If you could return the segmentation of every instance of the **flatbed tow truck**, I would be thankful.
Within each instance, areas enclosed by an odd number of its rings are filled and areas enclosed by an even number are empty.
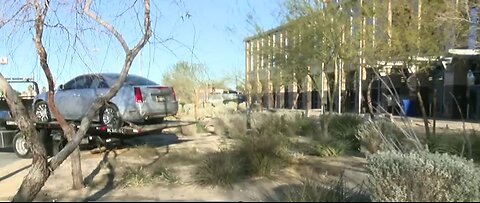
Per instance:
[[[93,148],[105,147],[110,143],[117,141],[123,142],[123,140],[152,134],[153,133],[160,133],[163,129],[193,124],[192,122],[187,122],[176,120],[165,120],[158,124],[140,125],[132,124],[116,129],[110,128],[103,124],[96,123],[92,123],[89,127],[85,136],[81,142]],[[30,158],[31,156],[29,146],[13,118],[9,115],[0,116],[3,119],[0,122],[0,148],[12,148],[18,157],[23,158]],[[61,128],[58,122],[54,121],[42,123],[38,122],[34,123],[41,141],[47,151],[48,155],[52,156],[59,152],[64,147],[67,142],[64,136]],[[31,79],[16,79],[6,79],[10,82],[23,82],[32,83],[38,95],[38,84]],[[31,101],[33,101],[33,97],[21,97],[22,101],[27,109],[27,110],[31,110]],[[0,99],[0,113],[5,114],[5,109],[6,101]],[[70,122],[69,124],[73,125],[74,129],[78,129],[80,126],[80,122]],[[5,120],[5,116],[9,117]]]

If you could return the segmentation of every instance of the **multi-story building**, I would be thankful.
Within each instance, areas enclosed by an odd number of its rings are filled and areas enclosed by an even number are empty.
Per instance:
[[[290,63],[277,63],[279,56],[274,50],[286,50],[299,44],[299,39],[307,33],[295,32],[298,27],[289,25],[301,20],[300,18],[274,29],[245,39],[246,88],[249,102],[257,102],[268,108],[288,108],[334,110],[338,112],[352,112],[363,113],[368,112],[370,107],[379,112],[386,110],[389,105],[388,99],[393,92],[402,107],[404,100],[412,101],[417,107],[410,115],[419,115],[419,98],[414,92],[419,90],[427,114],[442,113],[448,117],[458,117],[459,111],[453,108],[453,102],[468,103],[465,99],[467,83],[467,74],[469,67],[454,58],[451,67],[447,67],[444,58],[449,55],[448,50],[456,47],[465,48],[475,48],[476,44],[469,43],[468,36],[476,38],[476,32],[468,32],[469,23],[461,23],[449,18],[450,13],[457,18],[468,18],[470,10],[462,13],[466,0],[443,0],[433,1],[415,0],[405,1],[383,0],[357,0],[344,5],[336,1],[325,3],[318,11],[320,15],[329,4],[342,5],[343,21],[337,26],[347,26],[342,29],[331,27],[329,31],[337,31],[341,45],[355,51],[354,56],[347,59],[343,58],[333,65],[317,59],[306,59],[297,63],[305,66],[301,71],[308,71],[308,77],[299,72],[283,71]],[[407,84],[414,72],[420,83],[414,91]],[[302,79],[279,81],[287,74],[301,77]],[[281,52],[285,60],[293,59],[285,52]],[[428,72],[423,71],[423,67],[430,67]],[[437,100],[437,104],[433,106],[433,100]],[[333,25],[337,20],[332,18]],[[470,64],[476,64],[476,62],[466,62]],[[332,86],[331,81],[336,81]]]

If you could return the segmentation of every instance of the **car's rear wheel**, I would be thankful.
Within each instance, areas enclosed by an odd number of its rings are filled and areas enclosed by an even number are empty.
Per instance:
[[[38,122],[47,122],[51,121],[51,117],[47,102],[43,101],[39,101],[41,102],[36,103],[34,109],[35,118],[37,121]]]
[[[114,129],[118,129],[122,127],[123,125],[123,121],[121,117],[120,113],[117,107],[113,104],[107,104],[102,110],[100,116],[100,120],[102,124],[104,124],[109,127]]]

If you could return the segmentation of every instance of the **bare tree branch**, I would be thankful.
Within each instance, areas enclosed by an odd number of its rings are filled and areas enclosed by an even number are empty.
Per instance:
[[[55,88],[54,79],[49,66],[47,53],[43,44],[42,40],[44,24],[45,24],[45,17],[48,11],[50,1],[46,0],[44,6],[43,11],[40,5],[39,0],[35,0],[34,4],[36,11],[36,19],[35,26],[36,34],[34,39],[37,52],[39,56],[41,66],[47,78],[48,86],[48,105],[57,120],[64,131],[65,134],[68,134],[69,132],[73,132],[73,128],[69,125],[64,118],[60,113],[57,108],[54,101],[54,90]]]
[[[95,13],[91,11],[91,5],[93,1],[94,0],[86,0],[86,4],[84,8],[84,11],[87,16],[96,21],[96,22],[104,27],[114,35],[117,39],[123,48],[125,52],[128,52],[129,50],[128,44],[126,42],[123,37],[112,25],[105,21],[101,18]]]
[[[150,12],[150,0],[144,0],[144,34],[135,47],[130,50],[128,46],[120,33],[116,31],[116,29],[95,14],[90,11],[90,7],[92,3],[92,0],[87,0],[87,3],[84,9],[85,13],[91,18],[111,32],[113,33],[124,49],[126,53],[125,61],[121,73],[120,77],[106,94],[95,101],[90,108],[86,116],[82,120],[79,128],[73,140],[66,145],[57,155],[50,160],[50,167],[53,169],[57,168],[66,158],[80,143],[89,128],[93,118],[98,110],[107,103],[110,99],[114,97],[124,82],[135,57],[144,46],[145,46],[152,34]]]
[[[8,20],[0,19],[0,29],[7,24],[12,21],[15,21],[16,17],[17,16],[23,11],[27,10],[29,6],[30,6],[32,5],[28,3],[23,5],[10,17],[6,19]]]

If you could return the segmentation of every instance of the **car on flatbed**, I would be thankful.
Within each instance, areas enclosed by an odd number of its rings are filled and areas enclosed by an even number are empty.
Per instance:
[[[126,123],[143,124],[152,124],[161,123],[165,117],[177,115],[178,105],[173,87],[166,86],[162,86],[146,78],[130,74],[126,78],[125,82],[116,95],[103,107],[98,112],[94,120],[113,128],[117,129],[123,127]],[[58,109],[65,119],[71,121],[80,121],[86,114],[91,105],[100,97],[106,94],[113,85],[119,78],[121,74],[107,73],[81,75],[72,79],[63,85],[59,86],[55,93],[55,103]],[[47,105],[48,99],[48,95],[44,93],[35,97],[34,104],[34,113],[38,122],[49,122],[54,118]]]
[[[132,123],[118,128],[114,126],[108,125],[104,122],[97,122],[90,125],[82,143],[94,147],[104,146],[111,142],[127,139],[159,132],[165,128],[178,127],[184,125],[191,125],[191,122],[184,122],[177,120],[156,120],[162,118],[166,115],[171,115],[176,114],[178,108],[173,88],[160,86],[150,81],[141,81],[145,78],[138,78],[134,76],[130,76],[122,89],[123,94],[117,95],[106,107],[112,107],[112,104],[123,104],[120,102],[129,103],[132,99],[136,106],[132,111],[137,111],[139,120],[138,125]],[[29,146],[11,114],[10,109],[5,99],[0,92],[0,148],[12,148],[18,157],[23,158],[29,158],[31,155]],[[34,125],[36,126],[39,138],[49,155],[54,155],[60,151],[67,142],[60,126],[55,120],[43,120],[43,122],[35,121]],[[34,110],[42,104],[40,99],[45,97],[46,93],[39,94],[37,83],[31,79],[13,79],[7,80],[10,84],[23,83],[30,83],[29,91],[21,93],[17,91],[22,102],[30,115],[34,120],[39,118],[38,109]],[[80,122],[74,119],[69,121],[75,128],[79,128]],[[65,103],[66,107],[72,109],[80,107],[74,103]],[[97,88],[92,90],[100,94],[109,91],[104,89]],[[71,96],[82,93],[83,89],[78,89],[78,92],[70,91]],[[128,122],[130,117],[118,117]],[[65,89],[64,84],[63,87],[57,90],[57,94]],[[96,120],[101,120],[105,113],[100,115]],[[59,93],[64,98],[70,95]],[[78,77],[70,82],[77,83]],[[46,115],[50,116],[50,111],[45,111]],[[133,91],[132,95],[124,91]],[[45,110],[49,109],[45,102]],[[129,110],[122,107],[116,109]],[[158,108],[158,105],[163,105],[163,108]],[[78,87],[77,84],[73,84],[74,87]],[[106,108],[103,108],[104,113]],[[66,117],[70,119],[73,117]]]

